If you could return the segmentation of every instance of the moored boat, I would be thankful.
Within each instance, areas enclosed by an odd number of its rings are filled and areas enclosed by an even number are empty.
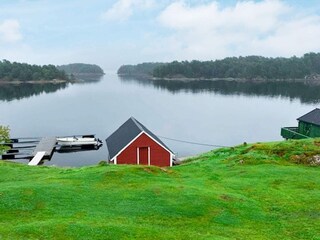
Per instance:
[[[73,136],[75,137],[60,137],[56,138],[57,140],[58,145],[65,146],[78,146],[99,145],[102,143],[101,140],[98,139],[93,137],[77,137]]]

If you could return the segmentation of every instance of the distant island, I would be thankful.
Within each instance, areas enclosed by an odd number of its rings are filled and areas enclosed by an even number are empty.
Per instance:
[[[25,63],[11,62],[7,60],[2,60],[0,63],[0,83],[10,83],[31,82],[35,83],[46,82],[65,82],[69,80],[69,79],[65,72],[58,69],[53,65],[45,65],[41,66],[37,65],[32,65]]]
[[[102,68],[97,65],[93,64],[76,63],[72,63],[72,64],[57,66],[58,69],[65,72],[67,75],[71,76],[73,75],[77,77],[78,76],[98,75],[104,75],[104,72]]]
[[[259,56],[235,57],[229,57],[221,60],[209,61],[199,61],[195,60],[191,61],[181,61],[183,62],[174,61],[170,63],[143,63],[135,65],[124,65],[119,68],[117,73],[121,75],[143,77],[151,79],[180,80],[213,80],[217,79],[242,80],[254,80],[258,81],[271,80],[307,80],[311,82],[320,82],[320,53],[308,53],[300,57],[296,57],[284,58],[280,57],[274,58],[270,58]]]

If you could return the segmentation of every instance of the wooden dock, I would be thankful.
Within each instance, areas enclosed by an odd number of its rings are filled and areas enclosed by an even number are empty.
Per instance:
[[[33,157],[29,163],[29,165],[37,165],[44,159],[50,159],[52,156],[56,146],[56,137],[45,137],[43,138],[42,138],[34,150],[32,154]]]
[[[38,165],[45,159],[50,161],[53,155],[56,150],[57,142],[57,137],[45,137],[41,138],[39,137],[35,138],[31,137],[25,137],[21,138],[14,138],[10,139],[10,142],[1,144],[8,146],[10,149],[6,151],[0,156],[1,160],[9,160],[24,159],[29,160],[28,165]],[[96,150],[94,147],[94,149],[83,146],[75,148],[68,147],[67,149],[63,149],[61,145],[59,151],[60,152],[72,152],[79,151]],[[85,135],[81,135],[65,136],[66,137],[95,137],[95,134],[89,134]]]

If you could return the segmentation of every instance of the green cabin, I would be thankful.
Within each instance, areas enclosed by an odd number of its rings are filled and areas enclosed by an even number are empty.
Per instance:
[[[310,112],[298,118],[298,127],[283,127],[281,130],[281,136],[286,139],[298,139],[311,138],[320,137],[320,109],[316,108]]]

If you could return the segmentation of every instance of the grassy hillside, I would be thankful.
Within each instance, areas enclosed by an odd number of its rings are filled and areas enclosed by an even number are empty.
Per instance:
[[[163,169],[154,167],[101,165],[92,167],[78,168],[32,167],[24,165],[8,163],[0,163],[0,239],[172,239],[320,239],[320,167],[312,166],[316,155],[320,153],[320,142],[311,140],[275,143],[246,145],[209,152],[182,165],[176,167]]]

